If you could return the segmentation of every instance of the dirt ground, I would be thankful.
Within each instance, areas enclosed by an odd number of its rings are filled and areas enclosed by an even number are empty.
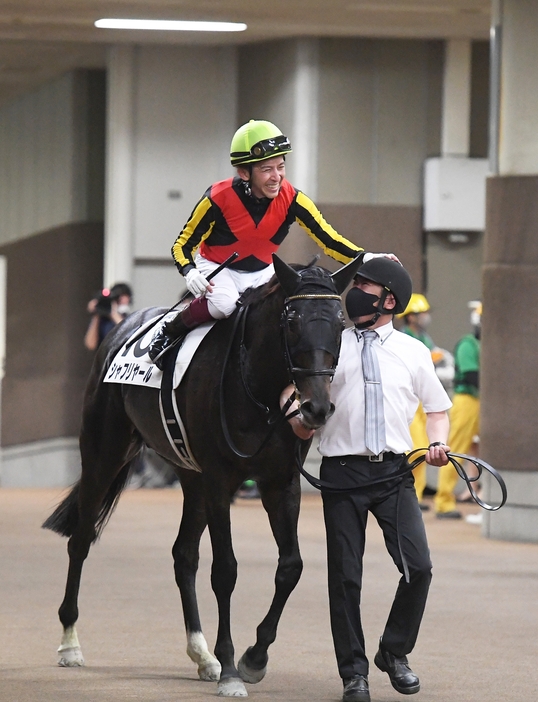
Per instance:
[[[67,565],[66,540],[39,527],[60,499],[58,490],[0,490],[0,702],[196,702],[216,697],[216,684],[198,681],[194,664],[186,657],[184,629],[178,592],[174,583],[170,551],[180,520],[182,495],[180,489],[127,490],[99,543],[91,551],[83,573],[78,631],[87,667],[67,670],[56,667],[56,652],[62,631],[56,613],[63,596]],[[535,699],[538,684],[536,633],[538,629],[538,545],[483,540],[479,527],[462,521],[438,521],[430,511],[424,514],[434,565],[434,577],[422,630],[409,662],[422,681],[416,701],[525,702]],[[300,543],[305,566],[303,575],[284,612],[276,642],[271,646],[268,674],[260,684],[248,687],[249,697],[255,702],[302,701],[337,702],[341,696],[341,683],[336,670],[328,619],[324,533],[319,494],[307,493],[303,498],[300,525]],[[272,593],[277,551],[259,500],[238,500],[232,507],[235,552],[239,565],[239,578],[233,601],[233,629],[237,658],[254,642],[255,627],[266,613]],[[399,577],[386,551],[377,524],[369,524],[363,599],[363,617],[369,655],[373,658]],[[209,582],[210,554],[208,538],[204,535],[199,579],[199,600],[206,638],[212,649],[216,626],[216,606]],[[391,687],[387,676],[371,666],[370,683],[372,702],[389,702],[403,698]],[[465,513],[477,511],[466,504]]]

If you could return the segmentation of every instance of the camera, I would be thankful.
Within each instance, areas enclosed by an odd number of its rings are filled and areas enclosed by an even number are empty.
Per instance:
[[[112,300],[110,291],[105,287],[97,296],[97,302],[94,309],[94,314],[103,317],[108,317],[111,312],[111,304]]]

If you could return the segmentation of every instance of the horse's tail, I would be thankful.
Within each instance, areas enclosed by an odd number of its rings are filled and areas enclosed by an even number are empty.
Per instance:
[[[71,537],[79,522],[79,507],[80,479],[72,488],[67,496],[44,522],[42,528],[49,529],[63,536]],[[98,539],[109,520],[118,503],[119,498],[129,479],[131,466],[128,462],[120,471],[110,486],[99,510],[95,525],[95,534],[93,542]]]

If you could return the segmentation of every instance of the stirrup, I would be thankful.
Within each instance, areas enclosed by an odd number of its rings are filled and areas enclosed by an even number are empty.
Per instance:
[[[152,359],[152,363],[158,367],[162,372],[164,369],[163,361],[165,354],[184,340],[185,335],[180,335],[174,339],[168,344]]]

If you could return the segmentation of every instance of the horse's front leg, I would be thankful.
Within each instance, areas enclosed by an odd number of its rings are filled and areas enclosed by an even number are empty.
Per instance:
[[[198,666],[198,674],[201,680],[210,681],[219,681],[221,666],[218,660],[209,652],[206,640],[202,632],[196,593],[196,576],[198,568],[200,539],[207,524],[201,478],[198,474],[187,474],[185,470],[182,474],[183,502],[183,514],[177,539],[173,547],[174,569],[176,582],[180,591],[187,636],[187,654]]]
[[[212,547],[213,558],[211,576],[211,584],[217,600],[218,610],[218,628],[214,652],[222,667],[217,695],[227,697],[247,697],[247,691],[239,674],[234,662],[234,649],[231,633],[231,597],[237,580],[237,563],[233,550],[231,535],[230,510],[230,496],[227,489],[219,489],[213,482],[206,491],[208,523]]]
[[[258,627],[256,643],[245,652],[238,663],[239,674],[244,681],[250,683],[257,683],[265,676],[268,659],[268,648],[275,640],[279,621],[288,598],[300,579],[303,565],[299,549],[297,530],[300,502],[300,487],[298,474],[294,474],[293,482],[284,487],[266,486],[259,484],[263,504],[269,518],[273,534],[279,550],[279,556],[275,579],[275,593],[268,613]]]

